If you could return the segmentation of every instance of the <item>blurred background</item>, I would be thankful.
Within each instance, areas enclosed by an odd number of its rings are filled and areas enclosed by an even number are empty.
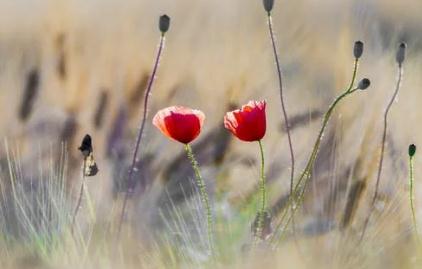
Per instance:
[[[190,194],[181,192],[194,176],[184,154],[182,145],[167,139],[150,123],[156,111],[169,105],[182,105],[203,110],[207,117],[204,128],[194,147],[210,191],[218,202],[215,209],[229,219],[255,191],[259,174],[258,144],[240,142],[228,134],[222,125],[224,113],[251,100],[266,99],[268,127],[264,143],[267,175],[270,188],[270,203],[275,211],[289,188],[290,160],[266,18],[261,1],[225,0],[161,0],[157,1],[133,0],[78,0],[70,1],[48,0],[1,0],[0,7],[0,136],[19,161],[23,178],[29,178],[41,167],[60,161],[61,152],[66,149],[67,183],[79,187],[82,158],[77,148],[86,132],[93,136],[94,153],[100,172],[87,183],[100,219],[109,217],[110,208],[119,210],[136,135],[141,118],[144,93],[159,41],[158,17],[165,13],[171,17],[171,27],[166,36],[166,45],[152,94],[146,131],[142,142],[136,177],[138,184],[131,203],[139,214],[132,214],[146,227],[160,227],[160,213],[169,200],[183,203]],[[403,204],[406,226],[410,220],[406,202],[397,197],[397,190],[407,190],[407,148],[410,143],[422,144],[422,110],[419,105],[422,98],[422,2],[417,0],[388,1],[384,0],[307,0],[299,1],[275,0],[273,19],[283,72],[287,113],[292,123],[292,139],[297,161],[296,176],[303,170],[320,127],[322,117],[329,105],[350,83],[353,64],[353,42],[359,39],[365,43],[357,80],[367,76],[372,82],[369,90],[357,92],[344,100],[334,114],[325,135],[305,203],[304,218],[297,226],[305,232],[321,225],[326,228],[340,224],[348,192],[355,181],[364,182],[366,187],[355,224],[360,228],[373,193],[382,134],[383,112],[394,91],[398,70],[394,55],[400,42],[407,42],[408,50],[401,89],[390,115],[380,199],[400,200]],[[2,173],[7,176],[6,147],[1,146]],[[422,174],[421,158],[416,156],[415,176]],[[421,195],[422,188],[417,187],[417,198]],[[416,199],[418,209],[422,200]]]

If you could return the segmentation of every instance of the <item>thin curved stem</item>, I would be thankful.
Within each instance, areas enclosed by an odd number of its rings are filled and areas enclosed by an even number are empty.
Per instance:
[[[73,234],[76,223],[76,219],[79,209],[81,205],[82,200],[84,191],[85,178],[86,162],[86,157],[84,157],[82,175],[82,181],[79,195],[76,207],[75,208],[74,213],[72,219],[71,229],[71,233]]]
[[[385,110],[383,118],[383,130],[381,144],[381,153],[379,161],[378,168],[376,184],[373,198],[372,199],[369,213],[365,221],[362,232],[359,242],[361,242],[364,237],[370,218],[375,207],[375,203],[377,200],[378,196],[381,177],[383,165],[384,156],[388,125],[388,115],[391,108],[393,104],[397,97],[401,84],[403,72],[403,68],[400,63],[398,66],[398,77],[394,93],[391,98]]]
[[[268,27],[272,45],[274,57],[275,59],[278,78],[281,105],[287,134],[289,147],[291,162],[290,185],[290,195],[294,194],[293,193],[294,180],[295,162],[294,152],[292,140],[290,131],[290,127],[283,95],[283,90],[282,73],[278,54],[277,49],[273,27],[271,14],[272,13],[268,12],[267,21],[268,19]]]
[[[212,255],[214,254],[213,230],[213,221],[211,209],[209,201],[208,192],[207,194],[205,183],[202,177],[199,169],[199,165],[194,156],[191,146],[187,144],[186,143],[185,148],[188,158],[190,161],[195,174],[196,181],[199,192],[201,199],[201,200],[206,211],[207,223],[207,232],[210,250]]]
[[[308,181],[312,174],[312,170],[317,156],[318,154],[323,135],[329,120],[335,108],[342,99],[356,91],[356,88],[353,88],[356,79],[358,67],[358,59],[355,59],[352,77],[350,84],[343,93],[336,98],[327,111],[324,116],[321,128],[319,132],[312,151],[307,163],[301,175],[296,183],[294,190],[294,195],[290,197],[288,202],[292,207],[292,211],[291,215],[287,221],[285,228],[293,217],[303,199],[306,188]],[[285,210],[283,215],[277,228],[278,229],[282,226],[283,221],[289,211]],[[283,229],[281,234],[283,234],[285,229]]]
[[[410,205],[412,214],[412,220],[416,235],[419,239],[419,235],[417,223],[415,211],[414,200],[415,200],[414,195],[414,158],[415,157],[411,156],[409,158],[409,183],[410,187],[409,194]]]
[[[148,101],[157,72],[162,52],[164,48],[165,42],[165,34],[161,34],[160,40],[157,54],[155,60],[153,70],[148,82],[147,88],[145,93],[143,111],[143,116],[137,138],[135,146],[131,165],[128,176],[127,184],[128,184],[124,199],[120,217],[118,227],[117,235],[117,239],[119,240],[123,221],[127,205],[127,201],[131,192],[132,194],[135,183],[133,179],[133,172],[134,172],[138,154],[140,148],[141,140],[142,139],[148,111]]]

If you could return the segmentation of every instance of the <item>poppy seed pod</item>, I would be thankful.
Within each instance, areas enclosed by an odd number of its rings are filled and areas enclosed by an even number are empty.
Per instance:
[[[362,56],[364,48],[364,46],[363,42],[359,41],[356,41],[354,45],[354,56],[357,60],[358,59]]]
[[[369,79],[368,78],[364,78],[359,82],[358,87],[358,89],[363,90],[367,89],[369,87],[371,83]]]
[[[408,152],[409,156],[412,157],[415,155],[416,151],[416,146],[413,144],[412,143],[409,147]]]
[[[272,11],[274,3],[274,0],[263,0],[263,4],[265,9],[268,13]]]
[[[406,43],[401,43],[399,46],[398,51],[397,49],[396,60],[399,65],[400,65],[404,62],[405,58],[406,48],[407,47]]]
[[[169,30],[170,24],[170,17],[166,15],[162,15],[161,17],[160,15],[159,24],[159,28],[163,35],[165,33]]]

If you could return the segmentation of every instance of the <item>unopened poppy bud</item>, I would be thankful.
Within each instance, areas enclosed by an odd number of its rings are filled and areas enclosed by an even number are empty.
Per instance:
[[[166,15],[162,15],[161,17],[160,15],[159,23],[159,27],[160,31],[164,34],[165,33],[169,30],[170,24],[170,17]]]
[[[401,43],[399,46],[399,47],[396,54],[396,60],[399,65],[401,65],[405,59],[406,47],[407,47],[406,43]]]
[[[413,144],[412,143],[409,147],[408,152],[410,157],[413,157],[415,155],[416,151],[416,146]]]
[[[368,78],[364,78],[359,82],[358,87],[358,89],[363,90],[367,89],[369,87],[371,83],[369,79]]]
[[[263,4],[265,9],[268,13],[272,11],[274,3],[274,0],[263,0]]]
[[[363,52],[364,46],[363,42],[359,41],[356,41],[354,45],[354,56],[357,60],[358,59],[362,56]]]

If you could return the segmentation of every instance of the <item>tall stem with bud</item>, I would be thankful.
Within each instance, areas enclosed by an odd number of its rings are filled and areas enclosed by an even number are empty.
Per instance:
[[[263,2],[264,8],[267,13],[267,20],[269,33],[275,61],[279,87],[281,107],[282,109],[283,117],[285,128],[287,134],[290,156],[291,161],[290,182],[290,195],[292,195],[293,191],[294,180],[295,162],[294,152],[292,140],[290,130],[290,126],[283,94],[283,84],[281,67],[278,53],[276,44],[276,40],[274,32],[273,27],[271,12],[273,8],[274,2],[273,0],[264,0]]]
[[[403,63],[405,59],[406,45],[405,43],[401,43],[398,50],[396,54],[396,61],[398,65],[398,77],[394,92],[386,107],[383,117],[383,130],[381,142],[381,149],[379,162],[376,182],[375,189],[371,204],[370,210],[364,224],[360,239],[361,242],[363,240],[372,213],[375,208],[375,204],[377,200],[378,196],[381,177],[383,166],[384,155],[386,138],[387,137],[388,119],[389,112],[393,104],[397,97],[401,84],[403,72]]]
[[[363,53],[363,43],[360,41],[355,41],[353,53],[355,58],[353,72],[351,81],[349,85],[342,94],[338,96],[330,106],[324,116],[321,128],[319,132],[309,159],[294,188],[293,193],[289,200],[289,204],[292,205],[292,213],[289,217],[284,227],[281,232],[282,235],[285,229],[293,217],[303,199],[306,188],[308,182],[311,177],[315,161],[316,160],[324,132],[334,110],[341,101],[347,96],[353,93],[358,90],[366,90],[370,85],[370,79],[365,78],[360,81],[356,87],[355,83],[357,75],[359,60]],[[285,210],[277,229],[281,227],[286,216],[288,211]],[[273,241],[275,238],[273,236]]]
[[[158,68],[165,42],[165,35],[168,30],[170,26],[170,18],[166,15],[162,15],[159,20],[159,29],[161,33],[158,49],[153,68],[152,73],[149,79],[145,93],[143,111],[143,115],[137,138],[134,149],[133,157],[128,176],[127,184],[128,184],[124,198],[120,217],[118,225],[117,235],[117,239],[120,239],[120,234],[128,200],[130,193],[132,193],[135,186],[135,183],[133,179],[133,172],[134,172],[138,154],[139,149],[143,135],[148,109],[148,102],[151,92],[152,88],[158,69]]]

